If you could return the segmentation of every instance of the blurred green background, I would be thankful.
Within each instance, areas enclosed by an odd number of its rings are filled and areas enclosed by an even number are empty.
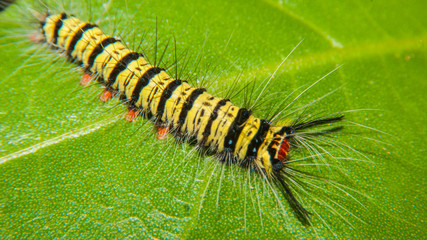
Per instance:
[[[222,96],[235,84],[239,90],[254,80],[260,86],[299,42],[303,40],[276,75],[263,98],[264,104],[254,111],[260,116],[296,89],[307,87],[339,65],[344,65],[302,96],[298,104],[303,105],[332,91],[338,90],[313,107],[316,112],[327,113],[346,110],[367,109],[348,113],[345,119],[388,133],[384,134],[346,122],[349,134],[338,137],[367,156],[371,161],[331,161],[332,171],[322,170],[325,175],[361,193],[345,189],[351,196],[336,188],[312,191],[304,203],[313,214],[313,227],[305,227],[296,219],[286,201],[280,196],[281,207],[270,189],[257,175],[233,166],[218,165],[213,157],[199,157],[190,145],[154,140],[152,125],[141,120],[131,124],[121,120],[125,108],[115,100],[105,104],[98,101],[99,85],[84,89],[77,86],[81,72],[52,51],[28,41],[27,36],[36,28],[28,8],[39,10],[43,7],[24,0],[0,14],[0,77],[0,179],[0,238],[102,238],[277,239],[305,238],[376,239],[423,239],[426,234],[426,173],[425,154],[427,55],[427,22],[425,1],[252,1],[153,1],[119,0],[105,3],[101,1],[75,1],[61,5],[48,3],[53,13],[64,9],[83,19],[95,21],[108,33],[119,36],[133,48],[140,47],[152,61],[159,60],[165,46],[169,43],[161,65],[168,67],[174,63],[176,41],[179,76]],[[233,98],[235,105],[243,105],[245,96],[242,92]]]

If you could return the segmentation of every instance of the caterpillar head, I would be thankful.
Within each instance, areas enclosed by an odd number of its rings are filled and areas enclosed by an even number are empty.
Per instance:
[[[267,176],[271,176],[272,172],[281,170],[284,168],[290,148],[289,140],[287,137],[286,127],[270,127],[266,136],[266,140],[261,147],[259,156],[260,162],[262,166],[261,168],[267,173]]]
[[[281,172],[286,166],[288,159],[289,152],[294,148],[299,147],[295,140],[302,140],[298,138],[304,135],[305,136],[324,135],[336,130],[337,128],[326,129],[317,130],[312,128],[336,122],[343,120],[343,116],[337,116],[339,117],[327,118],[319,118],[305,122],[292,124],[288,126],[271,126],[269,129],[264,142],[262,146],[261,146],[259,158],[263,168],[268,175],[270,175],[274,172]]]

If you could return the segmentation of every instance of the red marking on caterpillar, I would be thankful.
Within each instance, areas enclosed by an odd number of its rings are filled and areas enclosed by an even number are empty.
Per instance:
[[[290,146],[288,141],[284,140],[281,144],[278,155],[279,161],[280,159],[283,163],[284,162],[290,149]]]
[[[33,33],[28,36],[28,37],[31,42],[36,43],[41,43],[45,41],[44,37],[43,36],[43,35],[37,33]]]
[[[95,78],[96,77],[89,73],[84,73],[80,80],[79,84],[83,86],[88,86]]]
[[[130,122],[134,121],[136,117],[140,114],[140,111],[138,110],[133,109],[129,109],[125,117],[125,120],[129,122]]]
[[[114,94],[113,93],[112,91],[108,90],[104,90],[100,96],[100,100],[103,102],[106,102],[112,98]]]
[[[160,140],[165,140],[167,139],[167,135],[169,131],[169,126],[163,127],[164,126],[160,126],[158,127],[157,128],[157,139]]]

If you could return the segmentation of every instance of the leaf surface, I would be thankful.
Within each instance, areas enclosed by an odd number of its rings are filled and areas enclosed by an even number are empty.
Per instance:
[[[282,67],[278,69],[255,113],[261,116],[298,88],[304,89],[343,63],[340,68],[304,94],[297,104],[304,105],[333,91],[338,90],[315,105],[314,110],[325,113],[358,109],[347,114],[350,136],[338,138],[369,157],[370,161],[339,161],[324,175],[360,193],[345,188],[313,191],[305,201],[313,215],[313,227],[303,227],[285,200],[279,195],[279,203],[268,185],[255,173],[219,163],[211,156],[199,156],[192,146],[175,143],[173,139],[162,141],[155,140],[151,123],[141,120],[131,124],[121,120],[125,107],[115,100],[104,105],[96,99],[101,90],[98,85],[83,89],[77,86],[81,72],[53,51],[29,42],[25,36],[33,31],[29,20],[29,1],[23,1],[0,14],[0,55],[3,59],[0,69],[1,78],[0,119],[0,238],[161,238],[218,239],[233,238],[258,239],[329,238],[335,236],[345,239],[411,238],[420,239],[426,235],[425,135],[426,129],[426,63],[427,19],[425,15],[426,4],[422,1],[395,2],[383,1],[309,1],[144,1],[128,0],[105,3],[101,1],[67,3],[61,7],[51,4],[54,13],[64,9],[83,19],[96,21],[106,33],[119,36],[133,48],[140,47],[152,62],[159,62],[164,48],[169,44],[160,66],[171,67],[170,72],[174,75],[175,41],[178,59],[178,75],[184,79],[190,79],[194,85],[208,86],[209,91],[224,97],[230,88],[233,93],[254,81],[261,87],[296,45],[303,40]],[[243,93],[234,94],[233,102],[242,106],[246,101]],[[350,121],[386,132],[382,133],[362,127],[352,127]],[[43,7],[31,5],[35,10]]]

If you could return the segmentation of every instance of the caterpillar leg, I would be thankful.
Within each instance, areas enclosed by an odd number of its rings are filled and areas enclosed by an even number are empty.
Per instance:
[[[81,78],[79,84],[83,86],[87,86],[95,79],[95,75],[94,75],[90,73],[85,72]]]
[[[31,33],[28,37],[31,42],[36,43],[41,43],[45,41],[45,37],[42,34],[38,33]]]
[[[162,140],[166,140],[168,135],[169,129],[169,125],[165,125],[167,126],[157,126],[157,139]]]
[[[135,121],[133,120],[139,115],[141,111],[140,110],[130,109],[129,109],[125,117],[125,120],[129,122]]]
[[[100,97],[100,99],[102,102],[106,102],[112,98],[114,94],[113,93],[112,91],[105,89],[102,93]]]

